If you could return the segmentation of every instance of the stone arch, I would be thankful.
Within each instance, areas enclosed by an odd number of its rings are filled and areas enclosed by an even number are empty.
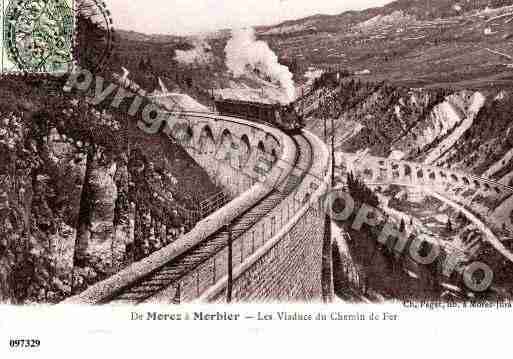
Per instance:
[[[261,152],[262,153],[266,153],[266,150],[264,142],[261,140],[260,140],[257,145],[257,150]]]
[[[392,177],[396,179],[399,178],[400,178],[400,165],[398,163],[394,162],[391,163]]]
[[[266,133],[264,140],[264,142],[265,148],[269,150],[279,148],[279,144],[277,140],[269,133]],[[278,153],[278,150],[276,150],[276,153]]]
[[[218,142],[220,145],[225,143],[225,142],[229,141],[230,145],[233,143],[233,136],[231,132],[226,127],[222,132],[219,138]]]
[[[404,175],[407,176],[411,177],[412,173],[412,171],[411,167],[407,164],[405,164],[404,167]]]
[[[216,159],[223,161],[228,161],[231,163],[236,158],[234,155],[234,149],[236,149],[235,143],[232,134],[228,129],[224,129],[221,135],[218,140],[218,144],[217,148]]]
[[[205,125],[207,126],[203,127],[200,133],[198,143],[198,150],[199,148],[200,153],[211,153],[215,152],[215,142],[213,132],[209,125]]]
[[[194,136],[194,132],[191,126],[187,125],[186,128],[185,132],[187,136],[189,142],[191,142],[193,140]]]
[[[278,158],[278,154],[277,156],[276,150],[274,147],[271,151],[270,158],[273,164],[276,163],[276,162]]]
[[[251,156],[251,145],[248,137],[245,133],[241,138],[239,144],[239,156],[240,162],[239,160],[240,166],[241,168],[248,164],[249,160]]]
[[[422,178],[424,177],[424,173],[422,169],[423,168],[419,168],[418,170],[417,168],[417,178]]]
[[[218,142],[219,146],[225,146],[231,148],[233,143],[234,143],[234,139],[232,134],[228,129],[224,129],[222,132],[221,136],[219,138]]]
[[[265,144],[262,140],[260,140],[257,145],[256,160],[259,161],[263,161],[271,163],[271,162],[269,159],[269,154],[268,154],[266,149]]]

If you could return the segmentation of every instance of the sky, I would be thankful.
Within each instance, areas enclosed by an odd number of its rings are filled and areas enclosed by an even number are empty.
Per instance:
[[[131,30],[148,34],[174,34],[181,35],[227,28],[239,28],[248,26],[276,24],[284,20],[295,19],[316,14],[337,14],[347,10],[356,10],[385,5],[392,0],[106,0],[107,6],[111,12],[115,28],[126,30]]]

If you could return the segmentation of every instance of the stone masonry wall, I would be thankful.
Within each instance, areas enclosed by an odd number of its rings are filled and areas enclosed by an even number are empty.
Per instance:
[[[283,301],[291,302],[300,301],[304,302],[320,301],[322,297],[322,253],[324,229],[324,216],[311,207],[287,234],[272,247],[241,275],[235,279],[233,284],[232,299],[236,301],[266,302]],[[222,291],[217,299],[223,301],[226,297],[226,292]]]

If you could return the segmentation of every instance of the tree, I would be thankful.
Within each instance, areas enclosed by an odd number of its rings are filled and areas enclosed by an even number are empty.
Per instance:
[[[379,200],[375,193],[371,189],[365,185],[363,181],[357,177],[351,172],[347,174],[347,180],[349,192],[352,197],[357,201],[361,203],[365,203],[374,207],[379,207]]]
[[[139,62],[139,63],[138,67],[140,71],[144,71],[143,72],[147,70],[147,66],[145,61],[144,58],[141,58]]]
[[[452,232],[453,230],[452,221],[451,223],[450,217],[447,222],[446,227],[447,232]]]
[[[151,58],[148,57],[145,66],[146,64],[146,69],[150,71],[153,70],[153,65],[151,59]]]
[[[406,228],[404,219],[402,217],[400,224],[399,232],[400,230],[400,232],[404,232]]]

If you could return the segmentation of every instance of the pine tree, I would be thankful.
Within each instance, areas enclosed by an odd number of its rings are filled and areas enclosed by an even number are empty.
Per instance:
[[[399,230],[400,232],[404,232],[405,230],[405,222],[403,218],[402,217]]]
[[[146,69],[149,70],[153,70],[153,65],[151,59],[152,58],[147,58],[146,65]]]
[[[447,222],[446,228],[448,232],[452,232],[453,230],[452,223],[450,219],[450,217]]]
[[[139,63],[138,67],[140,71],[146,71],[147,67],[146,66],[146,62],[145,64],[144,58],[141,58],[139,62]]]

